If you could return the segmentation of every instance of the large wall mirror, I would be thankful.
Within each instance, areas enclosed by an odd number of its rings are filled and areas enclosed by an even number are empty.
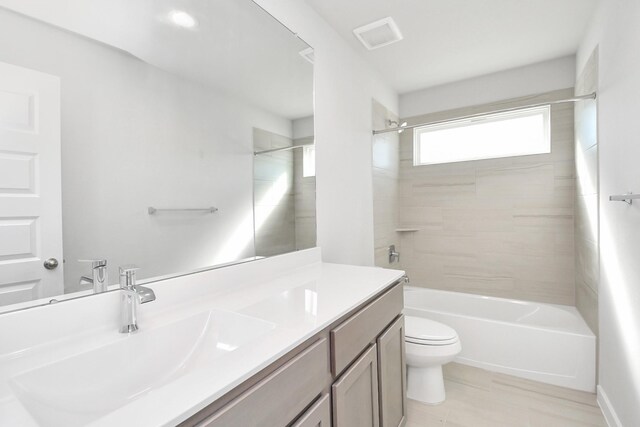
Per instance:
[[[0,312],[94,292],[92,264],[80,260],[106,260],[110,286],[118,285],[118,266],[136,264],[141,281],[170,276],[315,246],[315,164],[313,130],[313,50],[251,0],[0,0]]]

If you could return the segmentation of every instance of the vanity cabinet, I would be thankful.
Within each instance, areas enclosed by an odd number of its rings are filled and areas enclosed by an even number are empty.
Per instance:
[[[377,338],[385,329],[401,312],[403,308],[403,289],[401,285],[396,285],[333,329],[330,331],[332,374],[337,377],[348,366],[366,349],[369,344],[375,343]]]
[[[404,322],[404,316],[400,316],[385,331],[377,340],[378,372],[378,380],[380,408],[380,419],[382,427],[399,427],[405,425],[407,408],[406,399],[406,370]]]
[[[332,373],[336,375],[348,367],[333,386],[333,427],[402,427],[406,422],[406,373],[404,339],[404,317],[400,313],[403,306],[403,287],[398,284],[331,331]],[[362,354],[356,361],[351,361]]]
[[[341,318],[287,355],[183,423],[181,427],[353,427],[402,427],[406,422],[406,386],[404,340],[403,293],[402,284],[397,282],[385,291]]]
[[[331,427],[331,412],[330,397],[327,393],[305,413],[292,427]]]
[[[328,345],[326,339],[322,339],[286,363],[226,406],[197,425],[204,427],[228,427],[235,426],[250,427],[283,426],[289,425],[323,390],[327,379],[328,361]]]
[[[376,349],[377,345],[373,344],[368,349],[332,386],[333,404],[333,427],[380,427],[380,414],[378,386],[378,367]]]

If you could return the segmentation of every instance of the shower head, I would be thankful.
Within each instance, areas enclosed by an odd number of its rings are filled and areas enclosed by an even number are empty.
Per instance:
[[[407,125],[407,122],[405,121],[401,123],[400,123],[397,121],[388,119],[387,122],[388,126],[398,128],[398,133],[402,133]]]

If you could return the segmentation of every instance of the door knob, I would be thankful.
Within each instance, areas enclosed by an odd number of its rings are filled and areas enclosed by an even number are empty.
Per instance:
[[[44,267],[48,270],[53,270],[57,268],[59,264],[58,260],[54,258],[50,258],[44,261]]]

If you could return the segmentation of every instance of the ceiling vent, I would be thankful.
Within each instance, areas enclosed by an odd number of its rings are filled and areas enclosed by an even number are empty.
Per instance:
[[[314,64],[315,60],[315,56],[314,49],[310,47],[308,48],[303,50],[298,53],[306,60],[312,64]]]
[[[355,35],[368,50],[373,50],[399,41],[403,39],[398,27],[391,17],[388,17],[360,27],[353,30]]]

